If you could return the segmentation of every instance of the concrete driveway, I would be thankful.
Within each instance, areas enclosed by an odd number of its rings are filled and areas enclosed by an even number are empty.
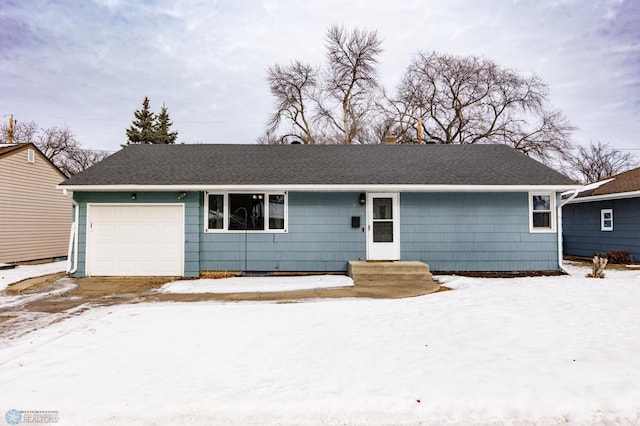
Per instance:
[[[0,298],[0,338],[14,338],[46,325],[80,313],[95,306],[105,306],[126,303],[159,302],[194,302],[214,300],[231,302],[248,301],[269,301],[285,303],[297,303],[306,299],[329,298],[358,298],[393,299],[414,297],[440,291],[440,287],[431,283],[417,284],[413,282],[380,282],[341,288],[267,292],[212,293],[184,294],[169,294],[157,292],[161,286],[176,279],[169,277],[105,277],[71,278],[62,272],[28,279],[9,285]]]

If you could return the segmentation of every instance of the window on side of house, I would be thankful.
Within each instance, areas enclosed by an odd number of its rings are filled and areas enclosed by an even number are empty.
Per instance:
[[[286,232],[287,210],[287,197],[285,193],[254,192],[256,193],[205,193],[205,214],[207,218],[205,225],[205,232],[243,231],[260,232]]]
[[[269,194],[269,228],[272,229],[284,230],[285,226],[285,194]]]
[[[208,206],[207,211],[208,219],[207,226],[207,230],[224,230],[224,214],[225,210],[224,205],[224,196],[221,194],[207,194],[207,204]]]
[[[613,209],[601,209],[601,231],[613,231]]]
[[[554,210],[555,204],[555,197],[554,193],[530,193],[529,197],[530,217],[529,215],[530,228],[530,232],[554,232],[555,230]]]

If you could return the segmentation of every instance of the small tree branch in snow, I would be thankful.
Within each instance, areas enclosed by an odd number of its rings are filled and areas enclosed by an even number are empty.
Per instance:
[[[605,278],[604,270],[608,261],[609,260],[605,257],[594,256],[593,261],[592,273],[586,275],[587,277],[596,278]]]

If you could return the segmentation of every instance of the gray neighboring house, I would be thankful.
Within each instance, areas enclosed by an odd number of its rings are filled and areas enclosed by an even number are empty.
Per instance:
[[[596,254],[601,254],[617,251],[627,251],[634,261],[640,261],[640,167],[615,176],[609,179],[587,186],[574,198],[567,203],[563,209],[564,225],[563,230],[564,248],[565,254],[570,255],[590,257]]]
[[[60,189],[73,193],[77,230],[73,241],[72,272],[76,276],[136,275],[197,276],[204,271],[316,272],[347,271],[348,260],[416,260],[428,263],[433,271],[554,271],[561,268],[560,208],[561,192],[579,188],[572,180],[513,149],[502,145],[131,145],[59,185]]]

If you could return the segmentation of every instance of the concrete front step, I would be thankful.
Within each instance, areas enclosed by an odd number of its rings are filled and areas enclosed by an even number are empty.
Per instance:
[[[374,289],[378,288],[382,289],[386,288],[407,289],[411,288],[420,289],[439,289],[439,284],[432,280],[403,280],[399,281],[389,280],[376,280],[372,281],[354,280],[355,287],[360,288],[369,288]]]
[[[417,261],[348,261],[349,271],[357,272],[368,271],[392,271],[396,270],[413,271],[422,271],[426,270],[429,271],[429,266],[423,262]]]
[[[350,261],[348,271],[356,286],[366,285],[367,286],[390,285],[416,285],[429,284],[438,285],[433,282],[431,273],[427,264],[416,261],[369,262],[361,261]]]
[[[427,273],[414,274],[408,273],[386,273],[382,274],[354,274],[350,276],[355,282],[366,281],[412,281],[431,280],[432,278],[431,274]]]

